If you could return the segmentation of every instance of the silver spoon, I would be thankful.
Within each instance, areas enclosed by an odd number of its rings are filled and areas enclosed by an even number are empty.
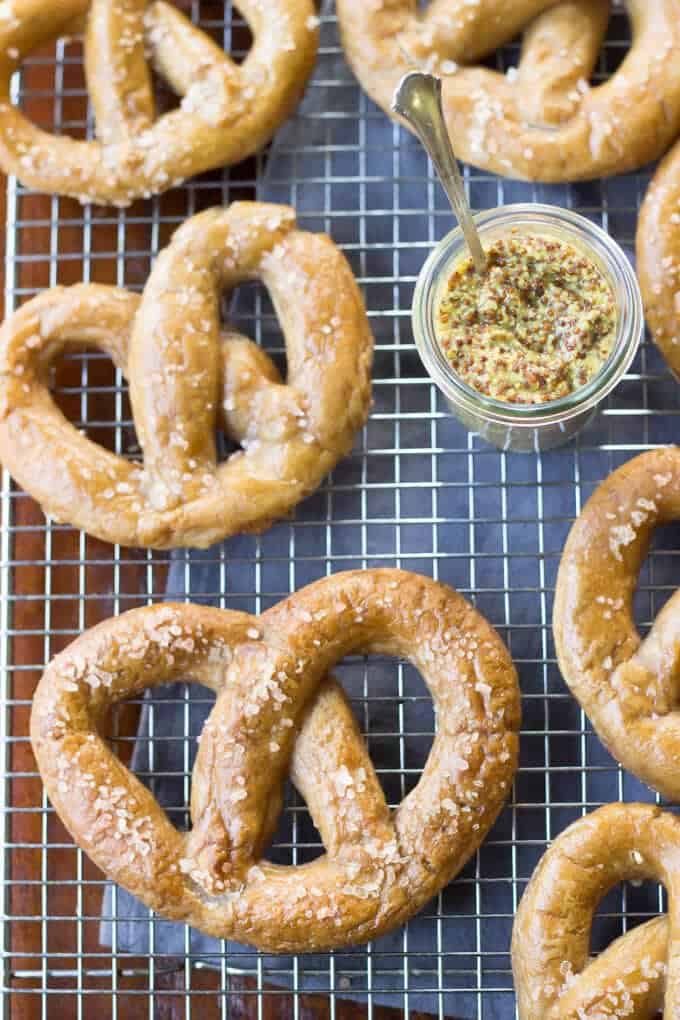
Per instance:
[[[464,185],[444,120],[441,99],[441,79],[433,75],[412,70],[403,77],[393,96],[392,110],[405,119],[415,131],[431,159],[463,232],[477,273],[484,273],[486,266],[486,259],[466,195]]]

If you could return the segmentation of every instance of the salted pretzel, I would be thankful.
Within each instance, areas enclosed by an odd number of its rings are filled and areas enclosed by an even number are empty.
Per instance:
[[[621,764],[671,801],[680,801],[680,714],[677,709],[680,656],[680,592],[674,594],[658,614],[649,634],[642,640],[635,625],[632,604],[638,576],[655,527],[680,518],[680,448],[670,447],[644,453],[623,465],[600,484],[573,525],[561,559],[556,587],[553,627],[558,660],[564,678],[583,707],[603,742]]]
[[[416,67],[443,76],[443,109],[458,156],[468,162],[495,173],[532,180],[559,181],[594,178],[631,170],[661,155],[680,133],[680,77],[677,72],[677,55],[680,45],[680,0],[625,0],[633,28],[633,45],[618,71],[605,83],[592,88],[589,83],[606,31],[610,6],[608,0],[515,0],[511,3],[489,0],[433,0],[423,14],[415,0],[384,0],[357,4],[356,0],[336,0],[345,54],[365,91],[389,114],[393,95],[403,75]],[[480,60],[514,38],[524,28],[520,65],[504,75],[478,65]]]
[[[680,818],[649,804],[610,804],[577,821],[564,831],[547,850],[522,897],[513,928],[512,961],[520,1020],[616,1020],[652,1020],[662,1012],[666,1019],[680,1014]],[[594,913],[601,898],[621,881],[654,879],[666,886],[670,911],[627,932],[591,961],[590,939]]]
[[[481,843],[507,796],[518,756],[519,690],[511,658],[496,632],[460,595],[431,579],[393,569],[341,573],[310,585],[258,617],[191,604],[157,605],[127,612],[84,633],[50,663],[35,692],[31,720],[32,745],[49,798],[74,838],[105,873],[166,917],[273,952],[322,950],[366,941],[405,921],[450,880]],[[203,684],[215,690],[217,699],[200,739],[193,773],[190,832],[178,832],[148,791],[112,753],[98,730],[109,706],[160,684],[182,679]],[[423,675],[436,706],[437,732],[419,783],[391,813],[344,693],[328,672],[344,655],[361,652],[405,656]],[[288,769],[325,843],[325,855],[303,866],[274,866],[263,858],[280,810],[282,785]]]
[[[665,158],[656,172],[641,208],[638,223],[636,243],[638,272],[647,321],[653,338],[676,376],[680,379],[680,144],[677,144]]]
[[[160,193],[198,172],[238,162],[262,147],[293,109],[301,95],[317,56],[318,30],[312,0],[239,0],[239,7],[254,35],[253,47],[240,66],[174,6],[159,0],[7,0],[0,5],[0,167],[34,189],[76,197],[80,201],[125,206],[136,198]],[[10,76],[35,49],[85,26],[85,75],[96,121],[97,142],[50,134],[30,122],[10,100]],[[157,118],[147,54],[162,77],[181,98],[180,107]]]
[[[350,447],[369,410],[372,339],[362,299],[344,256],[327,236],[297,231],[294,212],[288,207],[248,202],[202,212],[185,222],[156,261],[141,298],[118,288],[94,285],[54,288],[25,303],[3,326],[0,335],[0,459],[20,484],[53,516],[113,543],[161,548],[207,545],[238,532],[263,529],[310,493]],[[48,366],[59,351],[72,345],[93,344],[106,352],[128,377],[134,421],[144,456],[142,465],[108,452],[90,441],[63,417],[48,391]],[[287,380],[284,384],[271,359],[253,342],[229,329],[219,332],[219,293],[254,277],[263,280],[273,300],[286,338]],[[224,463],[216,464],[215,422],[242,447]]]

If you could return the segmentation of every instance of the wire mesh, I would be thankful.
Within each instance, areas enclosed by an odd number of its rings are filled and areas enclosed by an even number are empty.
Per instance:
[[[431,244],[450,227],[445,200],[412,140],[394,125],[388,150],[372,144],[373,128],[384,119],[354,84],[334,77],[339,54],[333,16],[323,18],[319,72],[311,89],[323,87],[331,101],[308,119],[310,141],[294,152],[280,148],[268,181],[281,198],[297,206],[302,228],[325,229],[342,245],[363,288],[376,341],[373,414],[351,454],[290,519],[261,536],[241,537],[205,555],[219,570],[216,590],[192,590],[191,560],[185,559],[186,595],[255,613],[319,576],[353,566],[398,565],[450,582],[474,602],[506,639],[520,673],[523,701],[521,765],[510,801],[491,834],[457,880],[424,911],[432,939],[426,953],[412,945],[410,924],[391,943],[369,945],[357,960],[340,953],[294,960],[280,990],[257,952],[236,960],[224,949],[217,960],[194,953],[186,931],[183,956],[156,951],[156,922],[149,916],[149,952],[135,956],[121,950],[116,891],[111,898],[110,948],[99,941],[104,880],[66,833],[44,796],[27,740],[30,695],[45,663],[86,626],[165,594],[167,559],[161,554],[108,546],[44,517],[36,505],[3,474],[1,548],[3,739],[3,1006],[9,1016],[89,1015],[98,1007],[105,1015],[264,1016],[285,1002],[288,1015],[301,1016],[311,970],[328,998],[313,1004],[320,1015],[340,1016],[344,997],[358,995],[368,1015],[379,1015],[380,989],[399,989],[392,1001],[408,1015],[425,1001],[434,1014],[467,1018],[510,1017],[514,1009],[509,953],[511,922],[524,886],[547,843],[573,819],[604,802],[651,796],[609,758],[559,676],[549,625],[556,568],[569,525],[598,481],[636,452],[673,440],[678,411],[677,385],[649,343],[600,416],[572,445],[549,454],[522,456],[493,451],[451,419],[424,373],[413,346],[409,318],[413,284]],[[203,207],[254,195],[267,158],[260,157],[230,171],[204,176],[166,195],[119,212],[34,194],[10,178],[7,187],[6,312],[46,286],[91,280],[142,289],[153,257],[178,223]],[[406,665],[351,661],[341,672],[372,751],[388,764],[378,772],[392,804],[412,787],[430,743],[433,723],[426,696],[405,696]],[[103,356],[92,351],[64,359],[55,370],[54,388],[62,408],[92,439],[129,456],[139,455],[124,379]],[[557,201],[585,213],[632,250],[637,211],[649,173],[559,188],[513,183],[466,167],[465,178],[476,209],[519,200]],[[30,60],[14,81],[15,97],[42,126],[83,137],[92,134],[78,41],[65,40]],[[635,606],[644,630],[674,588],[675,536],[672,528],[660,531],[641,578]],[[627,886],[609,895],[597,920],[597,946],[661,907],[660,891]],[[318,838],[301,803],[291,795],[274,853],[294,863],[318,853]],[[188,6],[193,18],[229,49],[243,49],[243,23],[222,0],[196,0]],[[239,326],[279,355],[283,349],[267,299],[257,287],[241,299]],[[626,18],[616,13],[597,73],[605,76],[618,66],[629,38]],[[110,720],[110,739],[124,758],[130,754],[138,705],[124,705]],[[190,780],[190,703],[174,699],[184,723],[184,803],[176,805],[179,822],[185,814]],[[374,695],[374,670],[393,670],[394,698]],[[517,60],[517,47],[508,47],[497,57],[501,70]],[[346,204],[347,183],[359,186],[359,204]],[[334,126],[345,128],[343,144],[334,143]],[[152,710],[149,743],[155,744]]]

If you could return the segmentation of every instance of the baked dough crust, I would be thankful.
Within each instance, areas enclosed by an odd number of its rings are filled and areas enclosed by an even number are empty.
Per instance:
[[[270,952],[307,952],[365,942],[404,922],[454,877],[481,843],[507,797],[517,761],[520,700],[516,673],[507,649],[493,628],[457,592],[428,578],[396,570],[365,570],[338,574],[313,583],[258,617],[192,604],[160,604],[131,611],[88,630],[52,661],[37,687],[30,720],[33,747],[47,793],[73,837],[103,871],[165,917],[186,922],[217,937],[234,938]],[[193,773],[190,833],[178,833],[151,794],[112,753],[98,730],[111,704],[180,678],[210,686],[218,697],[201,737]],[[391,814],[346,698],[328,670],[351,652],[405,657],[419,670],[434,700],[438,730],[418,784]],[[280,811],[282,783],[288,769],[322,837],[326,854],[302,866],[274,866],[262,858]]]
[[[158,194],[203,171],[238,162],[262,148],[297,105],[316,60],[319,24],[310,0],[240,0],[239,7],[253,34],[254,43],[244,62],[238,65],[171,3],[154,0],[10,0],[0,18],[0,166],[30,188],[106,205],[125,206],[136,198]],[[97,141],[85,141],[48,133],[30,122],[10,101],[10,75],[30,53],[64,34],[85,28],[85,74],[96,121]],[[157,118],[147,54],[163,78],[181,98],[180,108]]]
[[[619,69],[603,85],[588,86],[606,31],[610,6],[608,0],[474,0],[433,0],[423,15],[416,0],[337,0],[338,15],[346,56],[366,93],[391,116],[392,96],[403,75],[417,67],[443,76],[442,100],[445,118],[458,157],[485,170],[522,179],[555,182],[597,178],[632,170],[662,155],[680,134],[680,76],[677,72],[677,55],[680,50],[680,0],[625,0],[633,28],[633,45]],[[525,28],[520,65],[511,76],[475,64],[513,38]]]
[[[640,210],[636,239],[638,275],[648,324],[652,337],[664,356],[673,373],[680,379],[680,144],[676,144],[657,169]]]
[[[670,447],[644,453],[623,465],[600,484],[573,525],[560,562],[556,586],[553,627],[558,662],[566,682],[586,712],[601,740],[624,767],[673,802],[680,800],[680,714],[677,710],[677,670],[680,653],[678,634],[680,592],[673,595],[658,614],[648,635],[642,639],[634,622],[633,603],[639,572],[648,550],[651,536],[657,526],[680,518],[680,448]]]
[[[49,290],[23,305],[3,326],[0,335],[0,461],[48,513],[111,543],[158,548],[205,546],[239,532],[265,529],[310,493],[348,450],[368,415],[373,341],[361,295],[345,257],[328,236],[299,231],[290,207],[246,202],[202,212],[185,222],[156,261],[141,298],[118,288],[91,284]],[[57,409],[47,387],[49,362],[64,347],[92,344],[107,352],[129,380],[133,416],[144,457],[142,466],[104,450],[81,434]],[[285,384],[271,359],[253,342],[229,330],[220,332],[219,307],[220,292],[257,277],[268,287],[284,333],[288,366]],[[222,464],[216,463],[215,426],[220,419],[228,435],[243,447]]]
[[[680,998],[677,954],[678,908],[678,878],[680,874],[680,818],[649,804],[609,804],[574,822],[549,847],[535,871],[519,905],[513,929],[512,963],[520,1020],[580,1020],[585,1017],[636,1020],[651,1020],[663,1012],[664,1018],[677,1015]],[[621,881],[655,879],[667,888],[670,912],[638,926],[620,937],[594,959],[590,958],[591,929],[596,908],[607,892]]]

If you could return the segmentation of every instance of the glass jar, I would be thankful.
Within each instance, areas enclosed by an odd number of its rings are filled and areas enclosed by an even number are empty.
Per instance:
[[[501,450],[529,452],[548,449],[566,443],[591,420],[603,400],[615,387],[631,364],[644,331],[644,316],[640,292],[634,270],[620,246],[600,228],[587,219],[567,209],[539,204],[517,204],[498,208],[476,215],[475,221],[484,246],[513,230],[529,235],[544,236],[570,244],[596,264],[612,288],[617,308],[617,331],[611,354],[596,376],[585,385],[567,396],[537,405],[510,403],[485,396],[466,384],[453,370],[437,342],[435,324],[442,293],[457,261],[468,255],[461,229],[455,229],[440,241],[428,258],[419,275],[414,294],[412,318],[415,343],[429,375],[444,395],[453,414],[468,428]]]

